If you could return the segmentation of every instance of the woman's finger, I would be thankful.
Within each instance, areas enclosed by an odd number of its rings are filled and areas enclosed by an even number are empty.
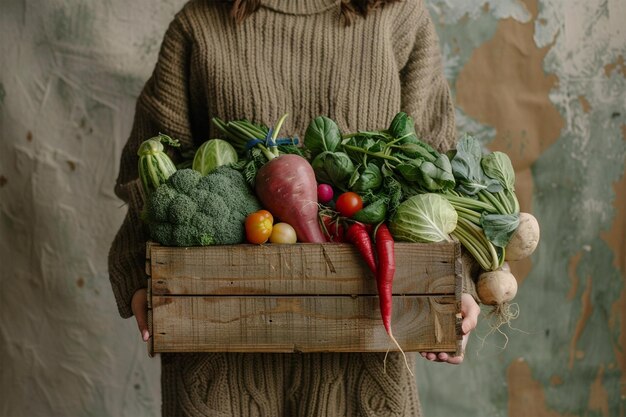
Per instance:
[[[478,319],[480,312],[480,307],[476,302],[473,297],[468,294],[463,294],[462,299],[462,303],[461,310],[463,318],[462,325],[462,330],[464,335],[465,335],[472,331],[477,325]]]
[[[147,293],[145,289],[137,290],[133,296],[131,303],[131,307],[134,315],[137,322],[138,328],[143,341],[148,341],[150,336],[149,334],[147,322]]]

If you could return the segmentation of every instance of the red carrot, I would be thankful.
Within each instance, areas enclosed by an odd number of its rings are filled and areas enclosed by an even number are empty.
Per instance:
[[[392,304],[392,288],[395,271],[394,240],[386,225],[381,224],[376,231],[376,252],[378,256],[378,265],[377,284],[380,302],[381,314],[384,326],[388,334],[392,335],[391,326]]]
[[[377,271],[375,257],[370,237],[364,225],[360,223],[353,223],[348,228],[346,234],[346,241],[352,243],[357,249],[367,264],[369,268],[376,277]]]
[[[403,355],[407,368],[412,375],[412,372],[408,364],[407,358],[399,344],[393,335],[391,328],[393,284],[393,281],[396,268],[394,248],[394,240],[388,228],[385,224],[381,224],[376,231],[376,251],[378,259],[377,284],[382,321],[386,331],[394,343]]]

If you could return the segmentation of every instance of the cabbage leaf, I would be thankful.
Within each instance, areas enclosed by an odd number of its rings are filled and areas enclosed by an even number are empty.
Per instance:
[[[447,199],[437,194],[430,193],[416,195],[407,199],[399,205],[390,223],[390,229],[395,239],[399,241],[418,242],[438,242],[445,241],[452,242],[452,238],[449,236],[456,228],[458,215],[454,208]]]

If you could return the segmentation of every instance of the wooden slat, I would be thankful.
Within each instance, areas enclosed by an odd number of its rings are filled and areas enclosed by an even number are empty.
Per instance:
[[[181,294],[195,295],[220,294],[224,295],[253,294],[313,295],[360,294],[377,294],[374,278],[352,245],[346,244],[243,245],[183,248],[164,247],[152,244],[148,246],[153,290],[153,295]],[[459,264],[456,259],[460,250],[458,243],[423,244],[409,243],[395,243],[396,271],[393,288],[395,294],[455,294]]]
[[[150,277],[152,347],[155,352],[201,352],[205,351],[276,352],[381,352],[393,347],[382,325],[375,282],[373,277],[351,244],[244,245],[185,248],[175,248],[149,244],[147,248],[147,266]],[[460,322],[459,317],[462,267],[459,244],[418,244],[396,243],[396,273],[394,281],[393,327],[394,333],[405,351],[458,351],[460,344]]]
[[[152,294],[152,289],[151,280],[152,279],[148,278],[147,293],[147,319],[148,329],[149,335],[153,335],[153,326],[152,307],[152,303],[153,299]],[[154,346],[153,344],[154,338],[150,337],[150,338],[147,342],[148,355],[151,357],[154,355]]]
[[[350,297],[346,296],[300,297],[243,297],[153,296],[152,309],[154,352],[384,352],[388,349],[395,350],[382,325],[377,296]],[[456,329],[456,300],[453,295],[432,297],[414,296],[394,296],[392,326],[394,334],[404,351],[439,351],[456,352],[459,344]]]

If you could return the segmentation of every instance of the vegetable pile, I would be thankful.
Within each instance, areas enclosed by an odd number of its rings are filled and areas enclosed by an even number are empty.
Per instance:
[[[539,240],[539,229],[536,219],[530,213],[521,213],[515,190],[515,173],[509,157],[503,152],[485,152],[480,142],[468,135],[460,139],[457,148],[447,153],[440,153],[417,137],[413,121],[407,114],[401,112],[396,115],[387,129],[342,134],[334,121],[325,117],[319,117],[312,121],[305,134],[304,145],[308,152],[320,187],[330,185],[339,195],[334,202],[324,203],[331,208],[322,210],[322,226],[330,240],[341,241],[332,231],[337,230],[340,223],[349,231],[346,240],[355,244],[369,267],[378,278],[378,271],[373,269],[372,257],[363,241],[362,228],[357,235],[351,224],[388,225],[394,240],[412,242],[440,242],[458,240],[483,270],[477,285],[478,295],[484,303],[495,306],[494,317],[499,326],[511,320],[508,306],[517,292],[517,281],[508,269],[507,260],[520,260],[533,254]],[[378,286],[384,323],[390,310],[382,304],[387,295],[380,292],[388,290]],[[323,195],[331,194],[324,189]]]
[[[225,121],[216,117],[212,121],[222,136],[207,141],[192,153],[192,160],[180,161],[178,171],[162,145],[179,146],[177,141],[165,135],[146,140],[138,150],[140,176],[146,199],[143,218],[149,227],[151,238],[164,245],[185,246],[250,243],[254,244],[346,242],[354,244],[377,283],[383,325],[390,338],[401,351],[392,331],[392,289],[395,270],[394,240],[425,243],[459,241],[484,272],[477,282],[477,292],[483,303],[495,306],[497,314],[504,315],[517,290],[517,281],[508,269],[507,260],[519,260],[531,255],[539,242],[539,225],[530,213],[521,213],[515,190],[515,173],[509,157],[503,152],[486,152],[478,140],[468,135],[460,139],[456,149],[446,153],[440,153],[417,136],[412,118],[400,111],[386,129],[342,133],[336,122],[325,116],[314,118],[306,130],[303,145],[293,138],[278,138],[287,114],[272,127],[245,120]]]

